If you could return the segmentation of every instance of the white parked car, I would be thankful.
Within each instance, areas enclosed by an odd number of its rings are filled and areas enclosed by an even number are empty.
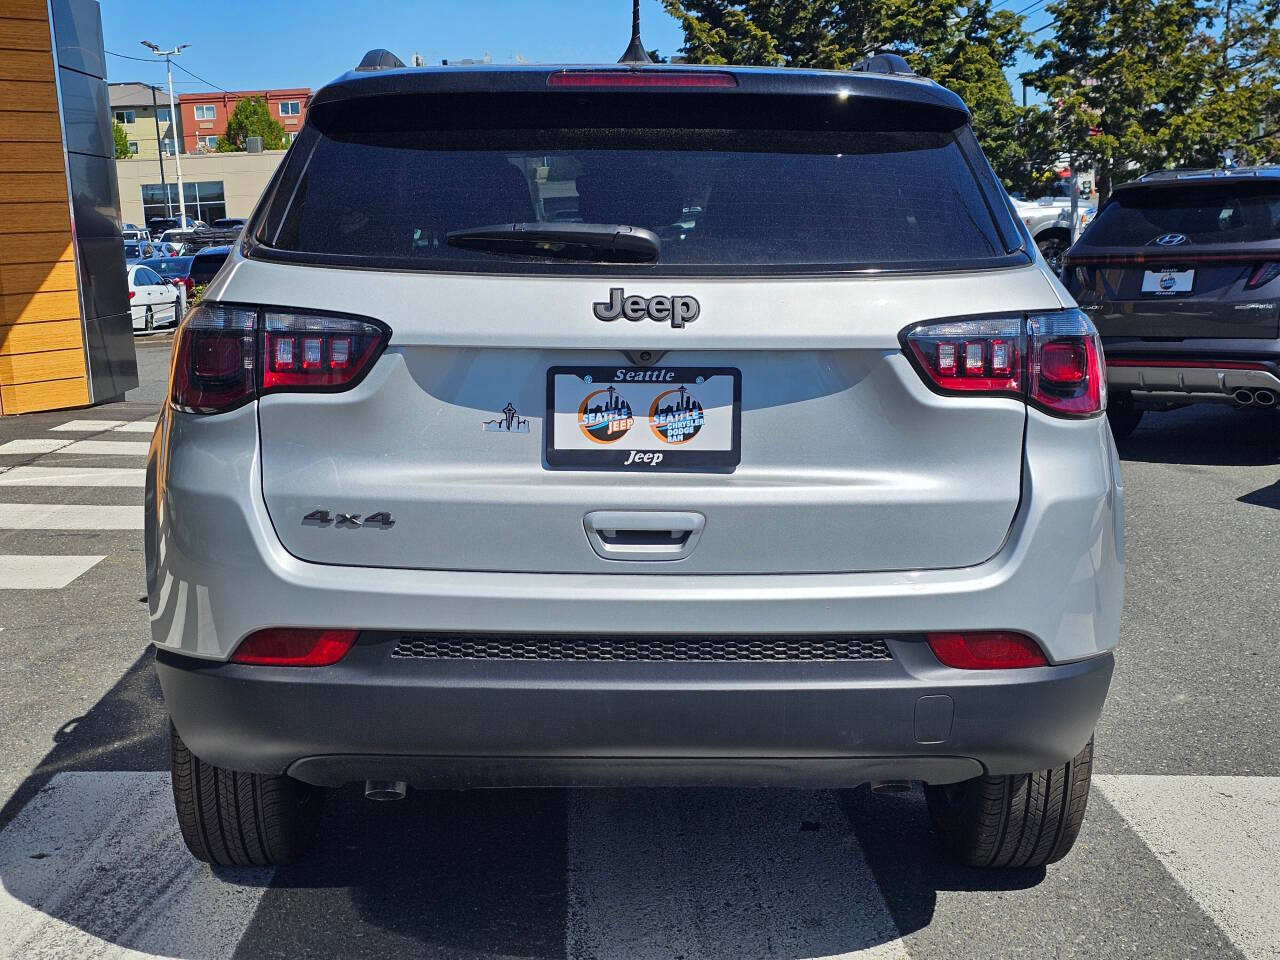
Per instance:
[[[174,325],[185,312],[186,296],[185,288],[180,285],[175,285],[151,268],[140,264],[134,264],[128,268],[129,299],[133,330],[151,331],[159,326]]]

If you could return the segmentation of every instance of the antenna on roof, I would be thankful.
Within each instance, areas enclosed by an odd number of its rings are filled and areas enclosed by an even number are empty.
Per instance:
[[[631,39],[628,47],[618,62],[624,64],[649,64],[653,62],[644,48],[640,35],[640,0],[633,0],[632,33]]]

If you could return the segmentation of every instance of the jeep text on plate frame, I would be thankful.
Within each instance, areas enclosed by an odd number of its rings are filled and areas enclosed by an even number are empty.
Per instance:
[[[592,367],[561,366],[548,369],[545,429],[545,456],[548,467],[566,469],[683,470],[731,470],[740,462],[741,374],[735,367]]]

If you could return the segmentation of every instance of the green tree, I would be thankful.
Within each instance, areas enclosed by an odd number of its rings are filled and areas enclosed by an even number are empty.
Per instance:
[[[132,155],[129,148],[129,142],[127,134],[123,126],[118,122],[113,119],[112,124],[115,158],[120,159],[128,158]]]
[[[246,139],[251,136],[260,136],[265,150],[283,149],[285,132],[281,123],[272,117],[265,101],[259,97],[251,97],[238,102],[228,121],[225,134],[219,137],[217,148],[218,152],[242,151],[246,149]]]
[[[996,7],[992,0],[853,0],[663,0],[667,11],[680,23],[686,40],[682,52],[689,63],[742,64],[848,69],[859,60],[878,51],[902,54],[917,72],[953,89],[970,106],[975,130],[995,170],[1010,187],[1024,185],[1034,174],[1033,166],[1049,161],[1030,152],[1036,141],[1025,136],[1022,124],[1036,112],[1016,106],[1004,71],[1011,66],[1026,41],[1021,15]]]

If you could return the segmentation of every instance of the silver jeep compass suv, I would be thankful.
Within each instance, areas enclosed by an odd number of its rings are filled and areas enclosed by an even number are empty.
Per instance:
[[[316,93],[307,120],[228,261],[176,335],[170,397],[149,451],[146,545],[156,663],[173,724],[173,787],[183,835],[196,857],[221,864],[278,863],[300,855],[312,835],[323,788],[363,782],[374,797],[416,788],[661,785],[822,786],[923,781],[939,839],[965,864],[1041,866],[1070,850],[1086,807],[1093,731],[1110,679],[1122,599],[1122,485],[1106,417],[1103,360],[1095,331],[1045,267],[980,151],[959,98],[883,56],[848,72],[658,66],[377,69],[377,57]]]

